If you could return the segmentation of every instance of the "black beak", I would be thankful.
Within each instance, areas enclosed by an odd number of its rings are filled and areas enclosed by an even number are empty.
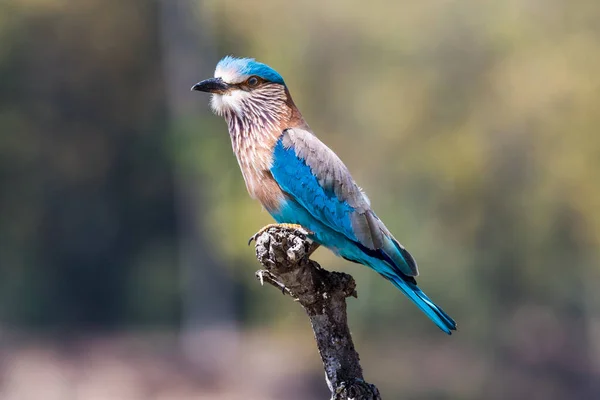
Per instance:
[[[212,79],[207,79],[197,83],[192,86],[191,90],[195,90],[204,92],[221,94],[225,92],[229,89],[229,85],[220,78],[210,78]]]

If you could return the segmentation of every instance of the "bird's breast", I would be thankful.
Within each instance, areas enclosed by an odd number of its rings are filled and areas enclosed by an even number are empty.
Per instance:
[[[273,160],[273,148],[277,140],[276,135],[264,135],[258,141],[249,135],[242,138],[232,136],[232,145],[249,193],[251,197],[259,200],[264,207],[270,212],[277,210],[284,199],[284,194],[270,172]]]

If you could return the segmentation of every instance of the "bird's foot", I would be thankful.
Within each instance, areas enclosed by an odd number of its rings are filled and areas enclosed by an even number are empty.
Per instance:
[[[269,224],[265,226],[249,238],[248,245],[249,245],[254,241],[261,235],[270,228],[276,227],[280,227],[285,228],[297,230],[308,236],[314,232],[309,231],[300,225],[299,224],[281,223],[272,223],[274,224]]]

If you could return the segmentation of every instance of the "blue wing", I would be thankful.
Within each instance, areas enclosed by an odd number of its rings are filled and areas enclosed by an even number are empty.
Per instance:
[[[283,132],[274,149],[271,173],[281,189],[293,199],[315,219],[331,229],[343,235],[367,252],[375,253],[406,276],[416,276],[418,272],[416,263],[412,257],[395,239],[371,209],[368,199],[354,181],[347,168],[336,154],[310,132],[299,129],[288,129]]]
[[[299,158],[294,148],[285,148],[281,139],[277,144],[274,151],[274,162],[271,172],[276,181],[285,193],[289,195],[315,218],[330,228],[342,234],[353,241],[357,241],[357,237],[353,231],[350,216],[355,211],[349,204],[338,200],[332,193],[328,193],[319,183],[317,178],[303,159]]]

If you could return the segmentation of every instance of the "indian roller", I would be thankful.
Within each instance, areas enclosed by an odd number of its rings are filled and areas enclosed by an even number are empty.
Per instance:
[[[281,75],[272,68],[251,58],[235,58],[227,55],[217,63],[214,77],[195,84],[192,89],[212,94],[210,102],[213,112],[226,120],[233,148],[250,196],[258,200],[278,223],[303,228],[316,243],[324,246],[345,259],[368,266],[388,280],[403,293],[441,329],[448,334],[457,329],[455,321],[430,299],[417,285],[415,278],[418,274],[417,264],[409,252],[397,241],[372,209],[368,197],[353,179],[348,169],[338,156],[315,136],[297,108]]]

